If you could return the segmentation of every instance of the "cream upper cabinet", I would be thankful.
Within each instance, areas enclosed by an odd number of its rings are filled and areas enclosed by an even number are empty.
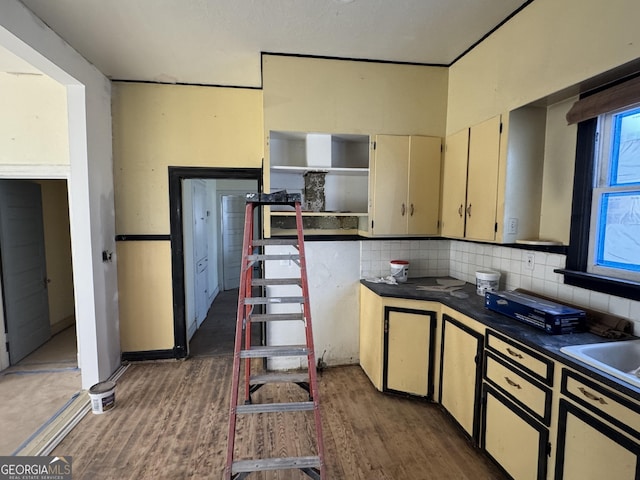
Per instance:
[[[372,166],[371,165],[370,203],[371,235],[438,235],[438,227],[440,188],[441,142],[440,137],[384,135],[377,135],[375,139]]]
[[[513,243],[520,239],[538,239],[540,227],[542,176],[544,161],[545,130],[546,114],[544,108],[524,107],[502,115],[498,115],[447,137],[445,147],[442,198],[442,236],[503,243]]]
[[[442,203],[442,221],[441,230],[443,236],[459,238],[464,238],[466,196],[467,170],[469,139],[469,129],[465,129],[446,138],[443,170]]]
[[[442,147],[442,141],[440,137],[410,136],[409,172],[407,233],[411,235],[433,235],[438,234],[439,221],[440,187]]]
[[[493,241],[496,237],[496,214],[501,131],[501,116],[497,116],[471,128],[469,135],[469,151],[467,177],[467,199],[465,211],[466,219],[465,237],[471,239]]]
[[[486,241],[495,241],[497,196],[501,129],[501,116],[496,116],[482,123],[449,136],[446,141],[443,183],[442,206],[442,234],[446,236]]]

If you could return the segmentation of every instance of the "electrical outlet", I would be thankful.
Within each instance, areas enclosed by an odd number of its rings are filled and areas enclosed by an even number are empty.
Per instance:
[[[535,254],[533,253],[527,253],[525,256],[525,268],[529,270],[533,270],[535,265]]]
[[[516,218],[509,218],[507,222],[507,226],[506,231],[507,234],[517,234],[518,228],[518,219]]]

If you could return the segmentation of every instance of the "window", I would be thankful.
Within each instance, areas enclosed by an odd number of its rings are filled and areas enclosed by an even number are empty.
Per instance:
[[[570,240],[567,255],[566,269],[561,271],[567,284],[640,301],[640,76],[609,88],[584,96],[572,108],[567,115],[567,120],[578,125]]]
[[[594,187],[592,191],[592,205],[589,254],[587,271],[592,273],[631,280],[640,281],[640,107],[636,106],[599,116],[596,137],[594,176]]]

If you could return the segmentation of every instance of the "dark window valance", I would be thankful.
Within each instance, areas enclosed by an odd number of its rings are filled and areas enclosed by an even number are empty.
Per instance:
[[[602,114],[640,102],[640,77],[636,77],[632,79],[578,100],[567,113],[566,118],[569,124],[575,124],[598,116]]]

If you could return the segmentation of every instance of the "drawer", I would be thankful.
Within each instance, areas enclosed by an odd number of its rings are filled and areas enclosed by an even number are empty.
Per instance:
[[[485,375],[485,379],[496,387],[542,423],[548,426],[550,422],[551,400],[551,391],[547,387],[512,367],[509,363],[499,356],[486,351],[484,369]]]
[[[561,390],[562,394],[591,411],[603,419],[636,437],[640,440],[640,407],[637,403],[622,396],[616,392],[577,373],[564,368],[562,374]]]
[[[553,382],[553,369],[554,365],[553,361],[533,350],[518,344],[507,338],[493,331],[487,331],[487,347],[511,362],[524,371],[547,385],[552,386]]]

